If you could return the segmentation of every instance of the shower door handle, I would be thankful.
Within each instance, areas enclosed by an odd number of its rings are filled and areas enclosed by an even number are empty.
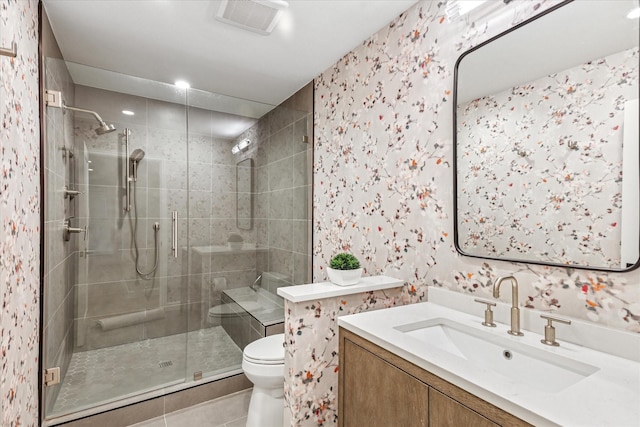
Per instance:
[[[176,258],[178,257],[178,212],[176,211],[172,211],[172,246],[171,248],[173,257]]]

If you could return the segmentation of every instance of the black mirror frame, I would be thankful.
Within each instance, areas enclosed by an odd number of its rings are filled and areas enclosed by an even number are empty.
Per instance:
[[[457,157],[458,153],[457,148],[457,119],[458,79],[458,69],[461,62],[466,56],[486,45],[526,25],[543,17],[564,6],[573,2],[575,0],[566,0],[522,22],[462,53],[455,63],[454,71],[453,92],[453,175],[453,207],[454,229],[453,237],[455,249],[460,255],[480,259],[492,260],[510,262],[522,264],[530,264],[571,269],[599,271],[614,273],[618,273],[629,272],[640,267],[640,259],[633,265],[624,269],[614,269],[603,267],[593,267],[591,266],[556,263],[532,260],[526,260],[510,258],[499,258],[465,253],[459,245],[458,214],[458,176]],[[640,248],[640,238],[638,244]]]

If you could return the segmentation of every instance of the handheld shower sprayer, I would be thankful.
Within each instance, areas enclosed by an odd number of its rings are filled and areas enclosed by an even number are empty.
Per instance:
[[[135,149],[131,154],[129,158],[129,159],[132,164],[132,177],[133,181],[137,181],[137,167],[139,162],[144,158],[145,154],[145,152],[141,149]]]
[[[140,260],[137,235],[138,223],[137,194],[136,184],[138,163],[144,158],[145,152],[141,149],[136,149],[129,155],[129,138],[131,134],[130,129],[125,128],[123,136],[126,147],[126,152],[128,157],[123,157],[127,164],[125,170],[126,174],[125,178],[126,188],[126,203],[124,211],[129,213],[129,219],[132,229],[132,240],[134,248],[135,268],[138,275],[145,280],[151,280],[154,276],[158,266],[159,256],[159,245],[158,236],[160,225],[158,222],[153,224],[154,242],[155,251],[154,252],[154,266],[148,271],[143,271],[139,264]],[[130,202],[131,189],[133,189],[133,215],[130,210],[131,206]]]

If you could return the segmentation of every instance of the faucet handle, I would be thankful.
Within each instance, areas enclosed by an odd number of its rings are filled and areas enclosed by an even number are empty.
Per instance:
[[[482,299],[474,299],[474,301],[486,305],[485,316],[484,322],[482,322],[482,325],[489,327],[496,327],[496,325],[493,321],[493,312],[491,309],[492,306],[496,306],[496,303],[494,302]]]
[[[543,344],[551,346],[559,346],[559,344],[555,338],[555,328],[552,322],[558,322],[566,324],[572,324],[570,320],[557,317],[549,315],[541,315],[540,317],[548,321],[545,327],[545,337],[541,341]]]

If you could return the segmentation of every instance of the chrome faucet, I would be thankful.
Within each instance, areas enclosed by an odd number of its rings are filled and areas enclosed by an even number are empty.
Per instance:
[[[523,334],[520,330],[520,311],[518,305],[518,282],[514,276],[506,276],[500,277],[494,282],[493,290],[493,294],[494,298],[499,298],[499,289],[502,282],[506,280],[511,280],[512,286],[512,297],[511,320],[511,328],[508,332],[509,334],[517,336],[522,336]]]
[[[250,284],[250,288],[255,291],[256,291],[260,288],[261,284],[262,274],[260,274],[255,280],[251,286]]]

